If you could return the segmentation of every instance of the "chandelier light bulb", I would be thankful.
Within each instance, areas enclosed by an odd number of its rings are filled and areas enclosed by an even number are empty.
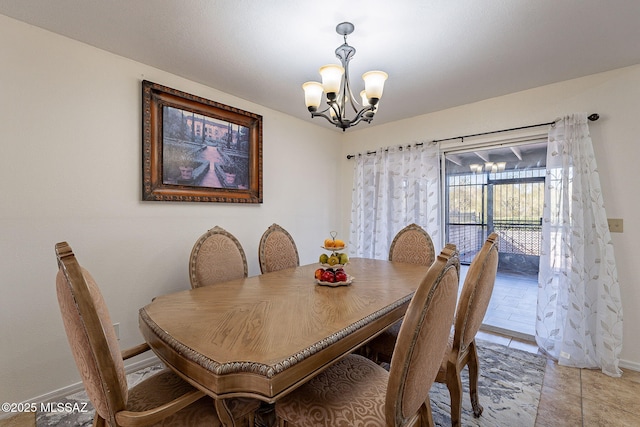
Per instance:
[[[366,95],[366,91],[364,90],[363,89],[360,93],[361,101],[362,105],[365,106],[369,104],[369,103],[368,99]]]
[[[342,77],[344,75],[345,69],[341,66],[333,64],[322,66],[319,70],[319,72],[322,77],[322,85],[327,96],[330,97],[330,94],[335,94],[339,92],[341,87]]]
[[[365,73],[364,73],[362,77],[365,83],[365,91],[369,100],[375,100],[375,102],[369,102],[375,104],[382,96],[383,91],[385,82],[388,77],[387,73],[380,71],[370,71]]]
[[[323,87],[320,83],[311,81],[303,84],[302,87],[305,93],[305,103],[309,110],[310,111],[316,111],[320,105],[323,91]]]
[[[364,116],[368,118],[373,118],[374,115],[378,108],[379,104],[380,103],[376,103],[375,105],[370,104],[365,90],[360,91],[361,102],[363,107],[365,107],[370,106],[372,109],[364,113]]]

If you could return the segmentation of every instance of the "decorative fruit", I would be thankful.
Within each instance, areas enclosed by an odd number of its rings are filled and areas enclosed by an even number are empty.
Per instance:
[[[324,242],[324,247],[329,248],[333,248],[335,245],[335,241],[332,239],[325,239]]]
[[[343,265],[347,263],[349,259],[347,254],[345,253],[340,253],[339,256],[339,263]]]
[[[324,282],[334,283],[335,281],[335,275],[333,271],[327,269],[322,273],[321,278],[320,280]]]
[[[329,258],[327,254],[322,254],[321,256],[320,254],[319,261],[320,263],[325,264],[328,262],[328,258]]]
[[[338,282],[346,282],[348,278],[347,274],[343,271],[345,270],[340,270],[342,271],[337,271],[335,274],[335,281]]]
[[[334,255],[333,255],[328,258],[327,263],[332,266],[338,264],[339,264],[340,261],[338,257]]]
[[[321,268],[320,268],[315,271],[315,279],[320,280],[321,280],[322,274],[323,274],[325,270]]]
[[[339,248],[343,248],[345,245],[344,241],[339,239],[335,239],[334,242],[334,247]]]

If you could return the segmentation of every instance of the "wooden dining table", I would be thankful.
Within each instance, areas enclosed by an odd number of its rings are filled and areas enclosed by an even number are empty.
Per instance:
[[[418,265],[354,257],[343,269],[353,278],[352,284],[341,286],[324,286],[316,283],[313,272],[321,266],[316,263],[159,296],[139,311],[139,326],[144,337],[160,360],[197,388],[215,398],[217,411],[225,425],[232,425],[224,399],[232,397],[252,397],[271,403],[310,379],[335,362],[357,349],[403,317],[412,296],[429,268]]]

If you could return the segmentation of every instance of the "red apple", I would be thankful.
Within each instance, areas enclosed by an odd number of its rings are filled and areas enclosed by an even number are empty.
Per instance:
[[[327,270],[324,271],[321,276],[321,281],[326,282],[332,283],[335,282],[335,276],[333,272],[333,271],[327,269]]]
[[[346,282],[348,278],[347,274],[342,270],[343,271],[337,271],[335,274],[335,278],[336,282]]]

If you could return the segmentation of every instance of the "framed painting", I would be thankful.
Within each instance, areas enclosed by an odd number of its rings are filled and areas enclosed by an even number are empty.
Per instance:
[[[143,126],[143,165],[142,198],[146,201],[220,202],[235,203],[262,203],[262,116],[192,95],[144,80],[142,84]]]

